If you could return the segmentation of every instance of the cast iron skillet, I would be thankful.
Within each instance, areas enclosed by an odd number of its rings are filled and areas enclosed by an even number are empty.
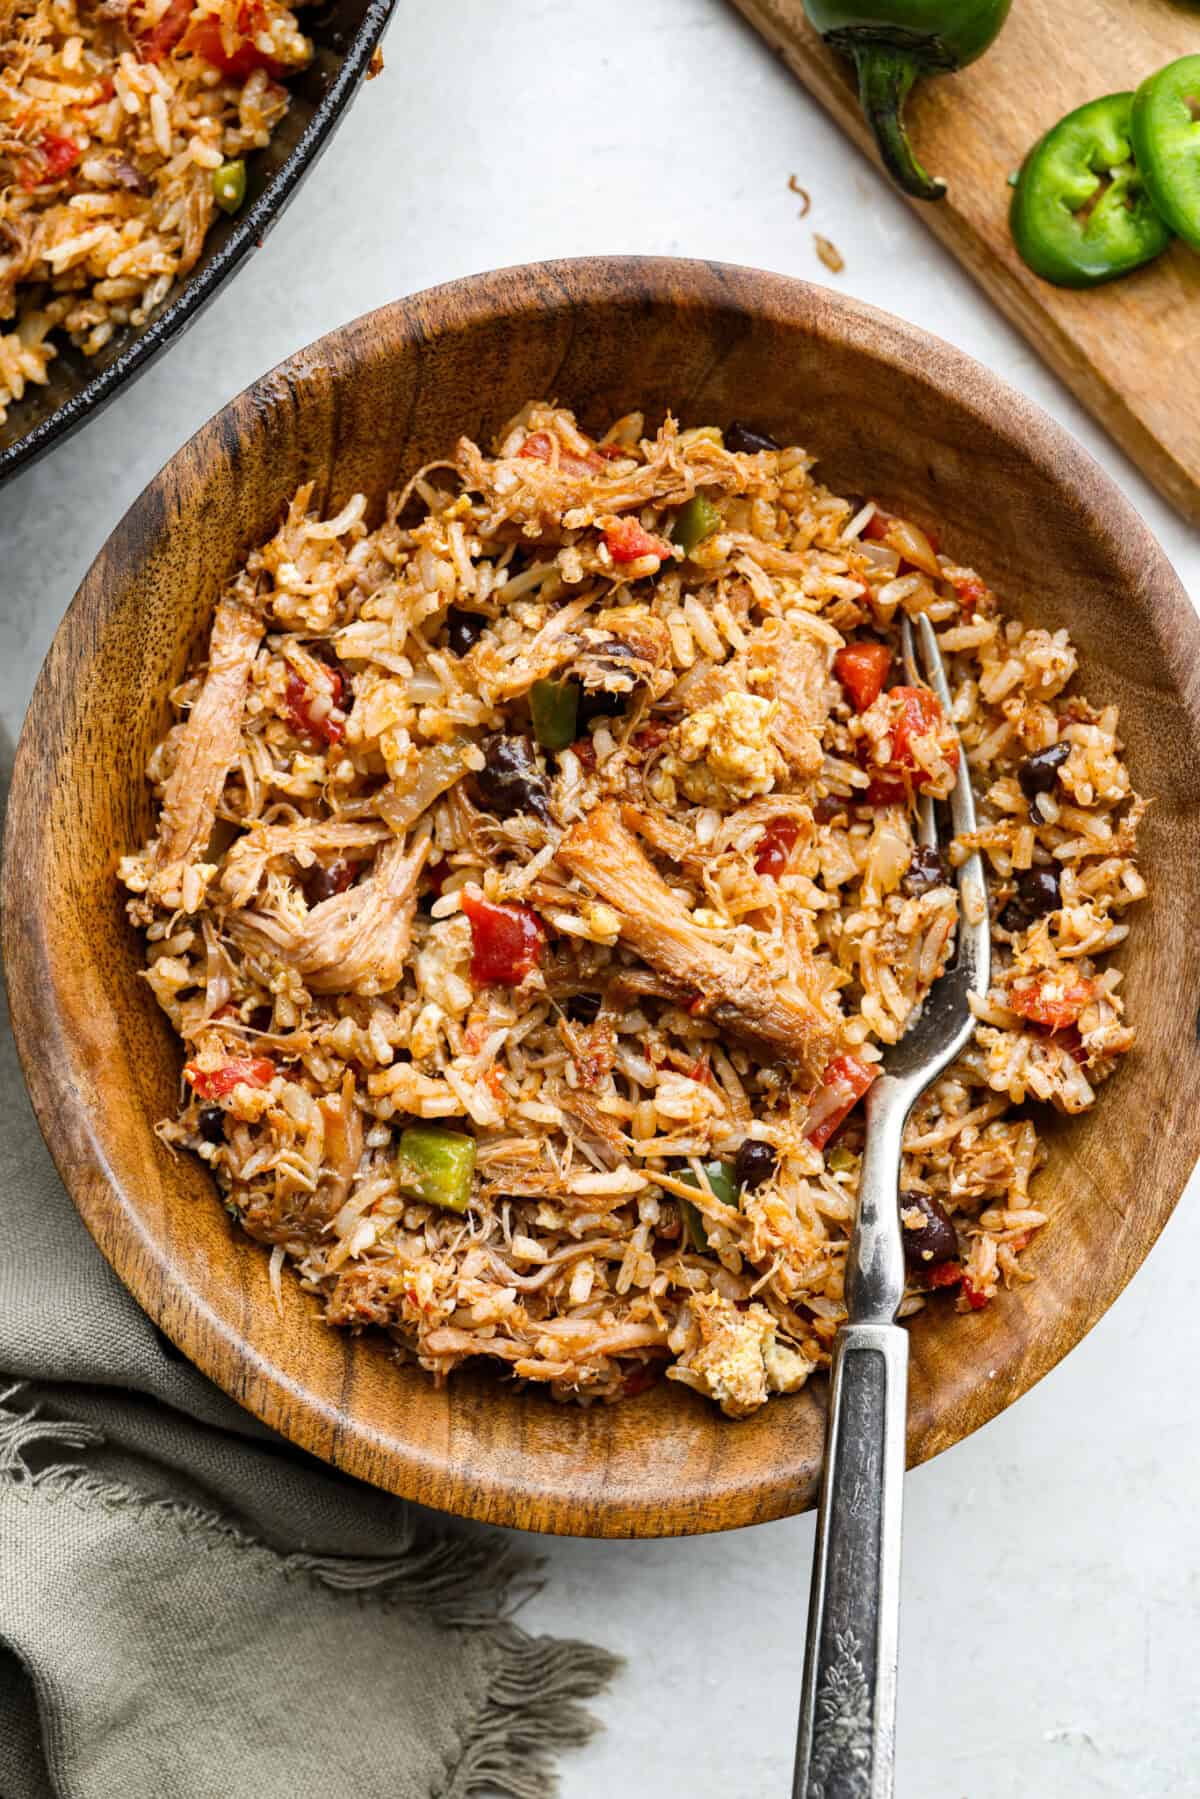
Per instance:
[[[59,353],[50,366],[49,384],[29,387],[23,399],[9,406],[7,420],[0,428],[0,482],[34,460],[89,420],[192,323],[220,286],[263,239],[325,147],[358,88],[396,0],[331,0],[330,4],[303,10],[300,24],[316,45],[313,62],[288,85],[294,99],[266,148],[247,159],[247,203],[234,219],[218,216],[206,238],[202,254],[192,271],[175,285],[144,326],[119,332],[97,356],[87,358],[56,333]]]

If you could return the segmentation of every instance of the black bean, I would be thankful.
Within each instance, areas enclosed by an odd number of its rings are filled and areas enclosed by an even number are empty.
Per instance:
[[[586,668],[594,680],[610,675],[622,675],[636,683],[638,673],[644,671],[645,663],[635,646],[623,639],[614,637],[599,644],[589,645],[579,664],[580,673]],[[594,718],[620,716],[634,697],[633,689],[617,692],[598,686],[589,687],[584,685],[580,694],[578,724],[581,731]]]
[[[780,444],[768,434],[751,427],[740,421],[732,421],[723,434],[724,444],[727,449],[736,453],[755,453],[763,451],[776,451],[780,449]]]
[[[1021,873],[1018,881],[1017,892],[1020,902],[1033,917],[1040,917],[1058,908],[1061,902],[1060,884],[1057,870],[1051,867],[1034,867]]]
[[[1039,795],[1051,792],[1056,785],[1058,770],[1067,759],[1070,752],[1070,746],[1065,743],[1059,743],[1037,752],[1026,759],[1018,770],[1017,779],[1025,796],[1031,804]]]
[[[213,1106],[205,1108],[200,1112],[197,1123],[198,1133],[205,1142],[214,1145],[224,1143],[225,1119],[222,1108]]]
[[[303,872],[301,885],[307,904],[311,908],[346,890],[353,883],[354,873],[352,865],[340,859],[326,866],[316,862]]]
[[[571,996],[567,1002],[566,1009],[567,1016],[571,1021],[587,1025],[593,1023],[598,1014],[601,1006],[601,995],[592,993],[579,993]]]
[[[446,615],[447,646],[452,654],[461,658],[469,652],[489,622],[486,616],[451,606]]]
[[[546,822],[550,822],[546,779],[537,762],[532,744],[527,737],[496,734],[480,744],[486,764],[474,777],[474,789],[482,806],[502,819],[530,811]]]
[[[1015,893],[1001,913],[998,921],[1003,929],[1013,933],[1025,930],[1037,919],[1058,908],[1061,903],[1061,896],[1058,873],[1053,867],[1036,867],[1023,872],[1018,878]]]
[[[578,726],[581,731],[594,719],[622,716],[633,696],[632,692],[619,693],[602,690],[589,690],[583,689],[580,695],[577,717]]]
[[[778,1163],[778,1153],[772,1145],[760,1139],[746,1138],[737,1151],[734,1168],[735,1178],[740,1187],[752,1190],[764,1184],[774,1173]]]
[[[903,1250],[907,1266],[916,1271],[959,1257],[959,1249],[957,1235],[952,1222],[938,1201],[931,1195],[911,1190],[902,1190],[899,1196],[901,1215]],[[923,1221],[920,1227],[913,1229],[904,1221],[903,1213],[915,1208],[921,1212]]]
[[[937,887],[947,884],[947,871],[938,850],[932,847],[918,846],[914,851],[910,865],[901,881],[901,889],[908,897],[917,897]]]

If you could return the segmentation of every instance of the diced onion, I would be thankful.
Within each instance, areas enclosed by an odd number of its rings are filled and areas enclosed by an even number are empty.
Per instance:
[[[438,745],[422,755],[409,781],[391,781],[378,797],[377,806],[379,813],[398,836],[404,834],[440,795],[456,783],[467,770],[463,753],[466,746],[462,739],[448,745]]]

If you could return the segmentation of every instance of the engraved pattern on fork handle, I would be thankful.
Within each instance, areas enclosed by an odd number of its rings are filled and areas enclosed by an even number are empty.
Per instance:
[[[813,1570],[800,1731],[793,1799],[890,1799],[893,1789],[902,1491],[904,1471],[908,1333],[893,1323],[844,1326],[835,1341],[831,1373],[830,1423]]]
[[[859,1211],[847,1261],[846,1296],[850,1317],[835,1339],[831,1362],[828,1433],[814,1553],[793,1799],[890,1799],[893,1793],[903,1479],[905,1470],[908,1332],[894,1323],[905,1282],[897,1209],[902,1132],[918,1087],[886,1074],[877,1079],[868,1097],[868,1135],[860,1177]]]

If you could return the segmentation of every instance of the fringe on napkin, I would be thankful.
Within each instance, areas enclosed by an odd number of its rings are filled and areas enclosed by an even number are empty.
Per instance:
[[[479,1539],[408,1525],[411,1549],[379,1558],[277,1552],[230,1520],[190,1503],[145,1495],[125,1483],[103,1479],[63,1453],[102,1446],[103,1432],[82,1423],[46,1416],[27,1382],[0,1389],[0,1481],[55,1487],[78,1500],[159,1510],[183,1531],[210,1538],[215,1533],[249,1551],[272,1557],[290,1577],[312,1579],[337,1592],[372,1596],[382,1605],[418,1606],[444,1628],[483,1630],[492,1654],[492,1670],[486,1702],[438,1799],[473,1799],[486,1794],[509,1799],[552,1799],[558,1788],[554,1762],[560,1751],[584,1744],[599,1727],[582,1703],[602,1691],[622,1665],[620,1658],[596,1646],[570,1639],[534,1638],[511,1621],[512,1608],[536,1589],[536,1562],[491,1536]]]

